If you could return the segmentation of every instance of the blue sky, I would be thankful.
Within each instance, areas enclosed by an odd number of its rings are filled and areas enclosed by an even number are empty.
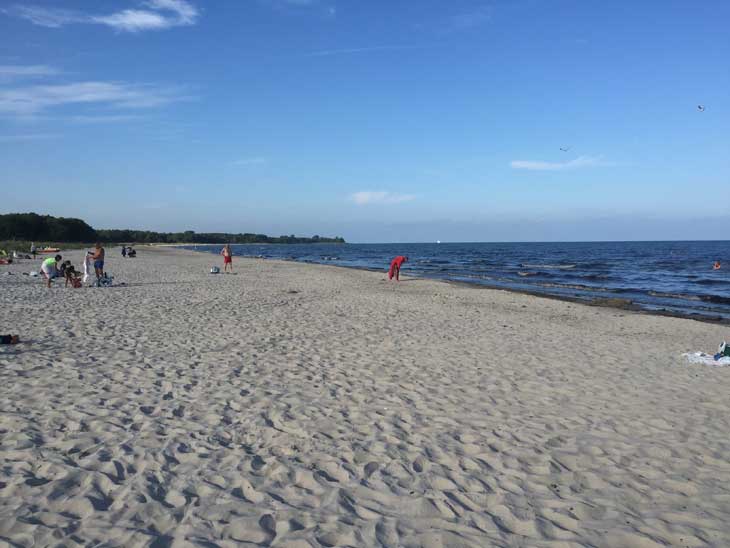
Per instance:
[[[461,241],[728,238],[730,217],[730,2],[556,0],[364,2],[349,0],[2,1],[0,16],[0,209],[82,217],[95,227],[342,235],[350,241]]]

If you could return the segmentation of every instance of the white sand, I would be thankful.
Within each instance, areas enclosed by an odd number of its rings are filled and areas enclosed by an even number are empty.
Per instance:
[[[651,316],[424,280],[387,283],[381,273],[271,261],[235,259],[236,276],[207,274],[220,257],[176,250],[139,248],[139,258],[124,260],[112,249],[106,266],[125,287],[66,289],[58,282],[48,291],[38,279],[1,274],[30,269],[27,265],[0,267],[0,332],[19,333],[28,343],[0,349],[0,546],[236,546],[245,543],[279,546],[612,546],[730,546],[730,369],[688,365],[679,354],[696,350],[713,351],[730,329],[694,321]],[[81,252],[69,254],[78,265]]]

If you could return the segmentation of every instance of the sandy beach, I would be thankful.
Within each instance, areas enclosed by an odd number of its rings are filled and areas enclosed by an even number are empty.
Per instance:
[[[51,289],[20,273],[38,269],[41,260],[4,267],[0,274],[0,332],[20,334],[23,345],[0,347],[0,546],[215,546],[556,547],[730,546],[730,369],[687,364],[683,351],[714,351],[721,340],[730,338],[728,327],[406,277],[400,284],[386,282],[384,273],[287,262],[234,258],[235,275],[210,275],[208,271],[221,257],[174,249],[139,247],[137,259],[122,259],[117,248],[108,250],[107,270],[115,276],[116,287],[71,289],[56,281]],[[83,252],[63,253],[79,266]]]

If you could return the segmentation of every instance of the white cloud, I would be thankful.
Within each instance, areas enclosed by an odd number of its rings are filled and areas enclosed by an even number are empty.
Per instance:
[[[0,135],[0,143],[19,142],[23,142],[41,140],[52,139],[58,137],[58,135],[52,134],[20,134],[16,135]]]
[[[260,165],[265,164],[269,161],[265,158],[261,157],[253,157],[249,158],[245,158],[238,160],[232,162],[232,165]]]
[[[612,164],[602,161],[602,157],[580,156],[579,158],[564,162],[554,162],[534,161],[516,160],[511,162],[510,165],[513,169],[521,169],[539,171],[555,171],[570,170],[588,167],[608,166]]]
[[[383,51],[396,50],[419,49],[422,47],[418,46],[410,46],[385,45],[381,46],[376,46],[352,48],[346,48],[314,51],[303,55],[309,57],[314,57],[338,55]]]
[[[81,13],[68,10],[35,6],[26,6],[16,5],[3,11],[4,13],[25,19],[37,25],[52,28],[57,28],[70,23],[88,22]]]
[[[59,74],[58,70],[52,67],[45,65],[0,65],[0,81],[4,80],[20,78],[26,78],[47,76]]]
[[[448,18],[445,26],[443,30],[447,32],[454,32],[468,30],[482,25],[489,22],[492,17],[492,7],[488,5],[482,5],[470,10],[455,14]]]
[[[84,124],[99,124],[123,122],[138,120],[142,117],[138,115],[128,115],[124,114],[116,115],[95,115],[76,115],[68,117],[68,120],[75,123]]]
[[[72,104],[98,104],[121,108],[144,108],[158,106],[183,98],[176,88],[162,88],[150,85],[134,85],[125,83],[89,81],[68,84],[27,86],[0,90],[0,115],[7,114],[22,116],[34,115],[49,108]]]
[[[197,8],[186,0],[149,0],[141,3],[142,9],[126,9],[108,14],[97,15],[87,14],[79,11],[33,6],[16,5],[3,11],[7,14],[16,16],[27,20],[37,25],[52,28],[56,28],[70,24],[99,24],[108,26],[118,31],[133,32],[148,30],[156,30],[179,26],[186,26],[195,24],[199,15]]]
[[[411,201],[415,199],[415,195],[393,193],[385,191],[361,191],[355,193],[350,196],[350,199],[359,205],[380,204],[396,204]]]

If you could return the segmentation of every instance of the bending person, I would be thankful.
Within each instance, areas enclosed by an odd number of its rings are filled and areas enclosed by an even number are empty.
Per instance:
[[[50,288],[51,286],[51,281],[53,278],[58,276],[58,269],[57,265],[62,259],[62,255],[57,255],[54,257],[50,257],[44,260],[41,266],[41,272],[47,281],[47,287]]]
[[[397,282],[399,280],[399,276],[400,270],[403,264],[408,261],[408,256],[396,256],[392,261],[390,265],[389,273],[388,274],[389,280],[392,280],[394,276]]]

